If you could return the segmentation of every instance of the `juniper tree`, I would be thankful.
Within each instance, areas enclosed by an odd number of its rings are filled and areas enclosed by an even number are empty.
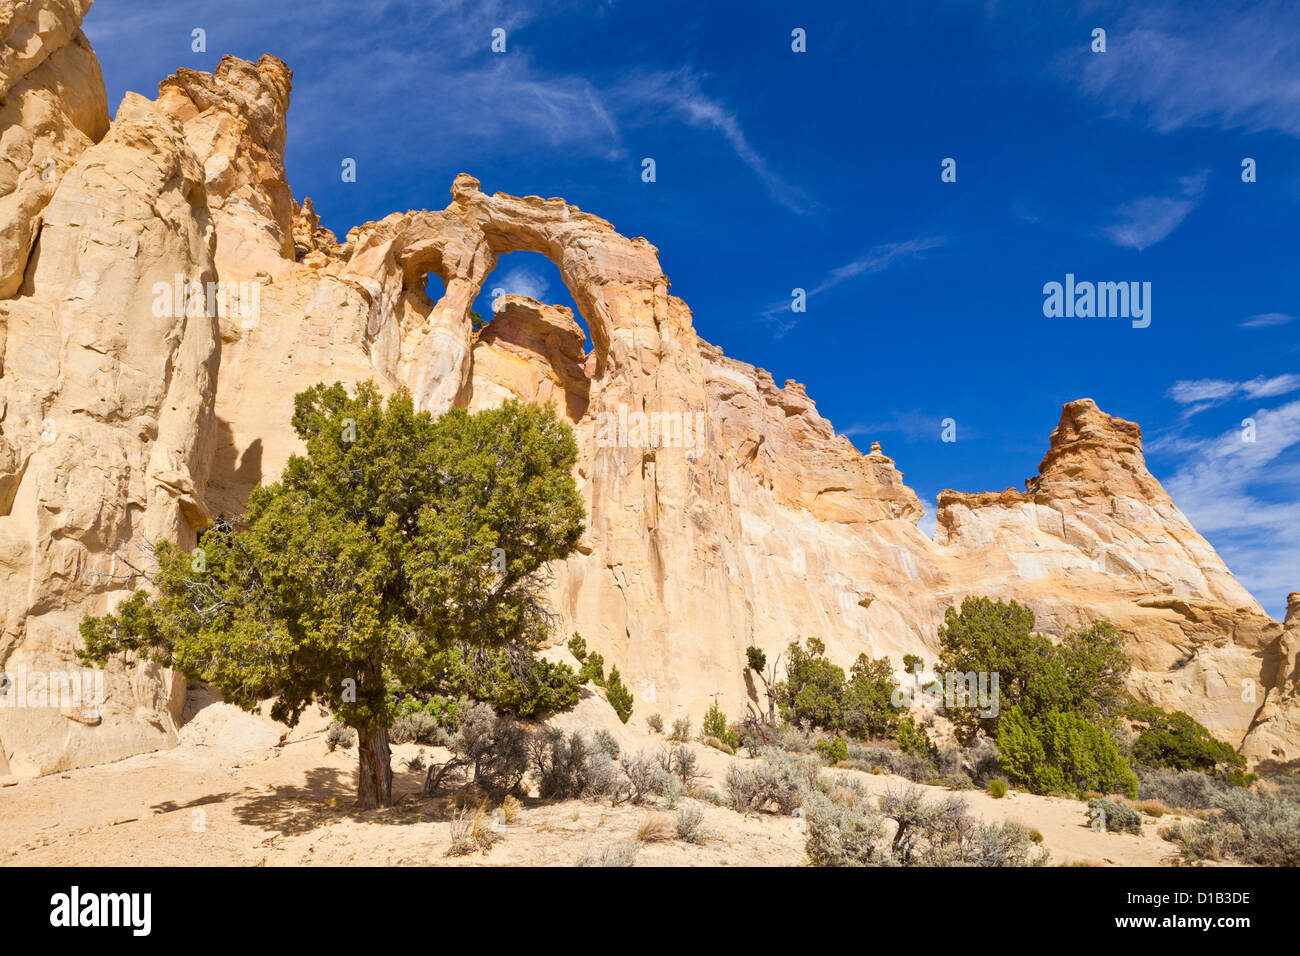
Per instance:
[[[512,403],[471,415],[455,409],[439,417],[416,411],[408,394],[398,393],[385,402],[370,382],[360,386],[353,397],[338,383],[316,386],[296,396],[292,423],[307,452],[290,458],[279,481],[254,489],[241,529],[220,521],[202,533],[195,556],[165,542],[157,546],[151,593],[136,591],[115,614],[83,620],[84,660],[102,662],[112,653],[135,652],[219,687],[230,702],[249,709],[274,696],[273,717],[292,725],[314,700],[329,705],[339,722],[358,731],[358,803],[363,809],[391,804],[389,729],[394,717],[393,682],[415,689],[434,681],[452,644],[498,648],[526,641],[546,625],[542,598],[547,563],[571,553],[583,530],[583,508],[572,474],[577,448],[570,429],[550,408]]]

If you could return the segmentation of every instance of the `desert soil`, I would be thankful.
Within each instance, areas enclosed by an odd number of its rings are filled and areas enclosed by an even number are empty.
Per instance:
[[[524,802],[523,810],[489,852],[449,858],[451,798],[418,799],[424,774],[406,766],[419,753],[426,761],[446,759],[439,747],[394,746],[394,808],[362,812],[353,808],[356,750],[326,750],[326,716],[312,711],[295,730],[201,695],[192,699],[177,747],[109,764],[20,782],[0,789],[0,865],[269,865],[573,865],[581,855],[631,840],[649,811],[631,806],[611,807],[607,801]],[[1133,866],[1175,863],[1174,849],[1156,831],[1180,818],[1145,819],[1142,836],[1100,833],[1090,829],[1083,802],[1012,792],[998,801],[979,790],[964,793],[974,814],[988,820],[1016,820],[1041,832],[1052,863]],[[798,820],[769,814],[745,816],[701,801],[682,800],[703,810],[707,842],[696,846],[677,840],[643,844],[635,864],[641,866],[797,866],[806,863]],[[558,723],[566,727],[603,727],[615,733],[625,751],[659,747],[664,738],[618,724],[603,701],[588,698]],[[719,791],[730,757],[705,745],[694,744],[709,787]],[[835,770],[861,778],[873,795],[907,783],[900,777]],[[949,791],[925,787],[937,799]]]

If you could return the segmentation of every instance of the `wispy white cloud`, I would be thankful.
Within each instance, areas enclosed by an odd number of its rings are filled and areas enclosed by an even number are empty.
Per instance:
[[[931,236],[884,244],[877,246],[853,261],[830,271],[825,279],[810,291],[810,295],[819,294],[847,280],[861,275],[882,272],[899,262],[919,258],[924,252],[945,245],[947,240],[940,236]]]
[[[902,436],[903,440],[909,442],[942,441],[945,418],[956,418],[951,415],[924,412],[916,409],[905,410],[897,410],[887,417],[865,422],[854,423],[844,430],[843,434],[850,436],[861,436],[868,439],[876,439],[883,434],[896,434]],[[958,440],[979,437],[975,430],[956,421],[954,428],[954,437]]]
[[[1200,203],[1208,177],[1208,170],[1179,179],[1179,191],[1173,195],[1144,197],[1124,204],[1115,210],[1115,221],[1102,229],[1104,233],[1115,245],[1143,250],[1161,241],[1174,231]]]
[[[1258,376],[1253,379],[1237,382],[1215,379],[1181,380],[1174,383],[1167,391],[1168,397],[1181,404],[1193,406],[1184,413],[1185,418],[1233,398],[1242,399],[1261,399],[1280,396],[1300,389],[1300,374],[1285,373],[1274,376]]]
[[[515,266],[507,271],[499,279],[494,276],[492,283],[494,289],[499,287],[506,293],[526,296],[545,303],[545,297],[550,287],[550,280],[538,271],[524,266]]]
[[[948,243],[945,236],[930,236],[878,245],[851,262],[829,270],[821,281],[805,293],[807,300],[851,279],[861,276],[880,273],[899,263],[921,258],[926,251],[940,247]],[[779,336],[797,324],[790,299],[771,304],[762,311],[763,318],[775,327]]]
[[[1226,399],[1235,393],[1239,387],[1238,383],[1221,380],[1204,379],[1200,380],[1179,380],[1167,390],[1168,397],[1181,404],[1199,403]]]
[[[1278,481],[1280,476],[1297,473],[1295,455],[1300,449],[1300,399],[1275,408],[1254,410],[1254,441],[1244,440],[1245,430],[1234,427],[1213,438],[1179,440],[1179,466],[1162,482],[1172,498],[1197,529],[1208,538],[1238,578],[1274,616],[1280,614],[1287,593],[1300,589],[1300,501],[1293,485]]]
[[[611,92],[611,98],[633,114],[630,123],[671,116],[694,127],[711,130],[722,136],[738,159],[756,176],[774,200],[798,213],[808,213],[816,204],[811,195],[803,188],[789,182],[776,172],[766,158],[757,151],[746,136],[738,113],[722,101],[703,92],[703,79],[687,67],[672,71],[636,71]]]
[[[1296,319],[1295,315],[1277,312],[1270,312],[1253,315],[1239,323],[1239,327],[1248,328],[1270,327],[1288,324]]]
[[[441,0],[381,4],[359,17],[354,0],[315,0],[310,4],[267,4],[260,0],[195,0],[190,4],[131,6],[108,17],[93,9],[86,28],[93,42],[121,46],[146,37],[187,37],[194,24],[208,27],[208,47],[253,57],[268,48],[296,68],[289,149],[305,155],[337,141],[336,124],[385,129],[384,151],[406,159],[439,155],[459,161],[493,150],[552,149],[575,155],[627,160],[623,129],[650,121],[682,124],[718,136],[778,203],[803,213],[817,205],[806,190],[785,180],[746,135],[739,110],[707,92],[704,80],[687,66],[669,73],[631,66],[615,80],[544,66],[530,49],[530,29],[546,18],[577,10],[599,16],[607,5],[603,0],[557,0],[543,4]],[[231,38],[220,26],[228,22],[244,24],[237,37],[258,49],[229,49]],[[506,30],[506,53],[491,53],[492,30]],[[345,47],[331,40],[340,36],[350,38]]]
[[[1133,8],[1108,28],[1107,52],[1094,54],[1086,48],[1060,57],[1057,70],[1113,113],[1139,117],[1164,134],[1192,126],[1260,132],[1274,130],[1300,138],[1300,18],[1300,6],[1289,0],[1273,0],[1261,3],[1192,4],[1167,2]]]

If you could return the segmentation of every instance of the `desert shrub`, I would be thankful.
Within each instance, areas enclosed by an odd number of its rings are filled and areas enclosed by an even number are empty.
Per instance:
[[[578,731],[566,736],[557,729],[547,728],[534,737],[529,748],[530,763],[537,783],[539,796],[543,799],[567,799],[605,795],[612,791],[616,781],[617,771],[606,753],[590,746]]]
[[[630,867],[634,865],[641,844],[635,840],[623,842],[597,851],[588,848],[576,861],[576,865],[580,867]]]
[[[497,840],[501,838],[501,834],[491,828],[491,818],[487,815],[485,804],[481,803],[474,807],[465,807],[455,811],[450,824],[450,844],[446,856],[460,856],[479,851],[485,854]]]
[[[733,761],[728,767],[723,780],[725,804],[740,813],[747,814],[757,809],[758,786],[753,772]]]
[[[639,822],[635,838],[642,843],[666,842],[673,839],[676,834],[676,827],[674,819],[667,814],[660,812],[652,812],[644,815]]]
[[[962,861],[963,865],[987,867],[1021,867],[1046,865],[1049,856],[1048,852],[1036,850],[1035,845],[1042,842],[1042,834],[1010,820],[1000,823],[981,823],[976,827],[971,839],[971,844]]]
[[[1046,862],[1048,855],[1035,849],[1030,830],[1016,823],[989,824],[980,822],[969,814],[966,799],[953,795],[937,801],[926,801],[923,790],[912,786],[900,791],[890,791],[881,796],[880,807],[882,815],[894,822],[896,826],[889,850],[894,865],[949,866],[1037,866]]]
[[[445,729],[436,717],[423,711],[417,710],[407,715],[397,717],[390,729],[390,741],[397,744],[412,742],[429,745],[441,745],[450,739]]]
[[[664,770],[652,756],[642,750],[633,756],[625,756],[619,764],[615,765],[622,775],[615,785],[611,792],[615,803],[629,802],[635,805],[643,805],[653,797],[665,793],[671,785],[666,781],[677,779]]]
[[[655,772],[654,787],[654,793],[663,799],[664,804],[670,809],[675,809],[682,796],[688,791],[678,776],[659,769]]]
[[[745,719],[736,729],[740,746],[747,748],[751,753],[755,753],[763,747],[779,745],[779,729],[763,721],[751,717]]]
[[[1177,824],[1165,833],[1165,838],[1178,845],[1183,856],[1187,861],[1206,860],[1222,861],[1228,860],[1263,866],[1300,866],[1300,805],[1275,793],[1255,794],[1243,789],[1233,789],[1217,794],[1213,799],[1214,812],[1208,819],[1190,824]]]
[[[670,747],[661,747],[657,758],[659,767],[665,772],[679,779],[685,789],[694,789],[703,777],[703,773],[699,769],[697,756],[690,746],[685,744],[677,744]]]
[[[855,867],[880,865],[887,860],[881,848],[885,831],[884,817],[861,804],[847,805],[838,804],[821,793],[811,793],[804,805],[804,825],[806,829],[805,850],[811,865],[823,867]]]
[[[812,732],[811,725],[801,726],[792,722],[787,722],[778,729],[776,746],[785,751],[796,753],[808,753],[814,749],[818,737]]]
[[[1002,773],[1000,755],[994,742],[987,738],[981,738],[974,744],[961,751],[961,769],[970,776],[976,785],[983,786]]]
[[[849,753],[847,744],[843,738],[836,736],[818,741],[815,747],[816,752],[822,755],[830,765],[834,765],[840,761],[848,759]]]
[[[865,784],[858,778],[845,774],[819,774],[814,785],[816,790],[836,803],[844,805],[852,805],[864,802],[869,795]]]
[[[918,787],[883,794],[879,813],[859,801],[836,801],[818,790],[809,794],[802,809],[807,830],[806,849],[810,863],[820,866],[1039,866],[1047,862],[1048,854],[1035,846],[1034,832],[1016,822],[984,823],[970,816],[965,799],[954,796],[928,803]]]
[[[690,739],[691,729],[691,721],[685,717],[674,719],[669,737],[670,740],[684,742]]]
[[[736,756],[736,749],[723,741],[711,736],[703,737],[702,743],[707,746],[717,750],[730,756]]]
[[[1168,806],[1159,801],[1154,800],[1140,801],[1135,805],[1135,809],[1141,813],[1158,819],[1171,811]]]
[[[1220,793],[1232,787],[1223,777],[1195,771],[1173,771],[1139,767],[1137,771],[1139,786],[1138,799],[1157,800],[1171,807],[1193,810],[1211,809],[1213,798]]]
[[[888,747],[877,745],[863,745],[849,740],[848,745],[848,761],[857,764],[854,769],[862,769],[873,773],[875,768],[880,768],[880,772],[898,773],[901,763],[901,755],[899,751]]]
[[[1134,809],[1126,804],[1103,798],[1094,798],[1088,801],[1088,818],[1094,828],[1103,829],[1109,832],[1127,832],[1140,835],[1142,826],[1140,814]]]
[[[1109,793],[1122,792],[1135,799],[1139,790],[1136,775],[1121,755],[1112,738],[1100,727],[1074,713],[1054,711],[1032,719],[1014,705],[1003,713],[999,722],[997,744],[1003,770],[1008,778],[1039,794],[1055,791]]]
[[[881,795],[880,812],[887,818],[894,821],[896,827],[889,852],[898,865],[911,865],[919,852],[931,849],[934,841],[941,845],[943,840],[939,833],[946,825],[939,820],[940,812],[950,816],[966,804],[958,798],[950,798],[942,804],[927,804],[922,790],[914,785],[902,790],[893,789]]]
[[[616,760],[619,756],[620,750],[620,746],[617,740],[608,731],[601,729],[597,729],[593,734],[592,742],[594,747],[604,753],[609,757]]]
[[[505,823],[508,824],[515,822],[518,818],[523,809],[522,804],[519,799],[512,795],[507,795],[500,805],[501,813]]]
[[[937,768],[931,760],[925,757],[909,753],[904,753],[899,757],[897,773],[914,783],[927,781],[938,776]]]
[[[1008,784],[1006,780],[998,778],[990,780],[987,784],[987,791],[993,798],[998,799],[1004,798],[1008,791]]]
[[[646,719],[647,728],[654,734],[662,734],[664,729],[663,718],[659,713],[654,713],[649,715]]]
[[[944,776],[963,770],[962,751],[959,746],[950,744],[941,748],[936,747],[931,754],[931,758],[940,776]]]
[[[1132,759],[1139,765],[1176,770],[1191,770],[1212,771],[1220,767],[1227,769],[1243,769],[1246,759],[1228,744],[1213,737],[1210,731],[1187,714],[1180,711],[1166,712],[1157,707],[1134,705],[1124,712],[1137,735],[1131,746]]]
[[[939,778],[940,785],[950,790],[954,790],[961,791],[974,789],[974,783],[970,777],[962,771],[956,771]]]
[[[728,745],[733,752],[740,744],[736,733],[729,727],[727,719],[715,701],[706,713],[702,723],[700,734],[702,740],[712,737]]]
[[[462,709],[458,729],[448,742],[451,758],[440,766],[431,766],[424,787],[425,794],[435,789],[449,772],[468,769],[471,783],[499,800],[517,789],[529,767],[529,734],[510,717],[498,716],[489,704],[475,703]]]
[[[730,764],[724,782],[728,805],[742,813],[757,812],[773,804],[778,812],[788,814],[801,805],[805,793],[815,787],[817,779],[817,763],[810,758],[790,754],[775,748],[767,748],[760,753],[759,761],[753,767],[744,767],[737,763]]]
[[[676,834],[678,838],[688,843],[700,845],[706,842],[707,836],[703,828],[703,812],[695,807],[684,807],[676,812],[675,816]]]
[[[789,754],[776,748],[769,748],[759,753],[759,762],[754,769],[760,793],[765,801],[776,805],[777,810],[783,814],[790,814],[802,804],[804,794],[815,785],[817,777],[817,765],[814,759]]]
[[[327,731],[325,739],[327,750],[331,752],[339,748],[348,749],[355,745],[357,740],[357,730],[333,722]]]

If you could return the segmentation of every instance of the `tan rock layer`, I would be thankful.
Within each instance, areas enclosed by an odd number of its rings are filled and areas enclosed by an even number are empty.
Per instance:
[[[1261,760],[1298,757],[1294,624],[1271,622],[1144,467],[1140,430],[1083,400],[1066,405],[1039,473],[1022,492],[941,495],[935,541],[917,530],[922,505],[884,453],[861,454],[819,414],[803,387],[727,357],[695,336],[690,309],[670,291],[653,246],[560,199],[484,194],[477,180],[460,174],[445,210],[398,213],[353,229],[342,246],[290,192],[282,165],[291,72],[273,56],[254,64],[227,57],[212,75],[182,70],[162,84],[156,105],[128,97],[108,135],[58,187],[22,296],[5,304],[7,345],[55,335],[3,371],[7,396],[0,490],[13,504],[0,523],[0,566],[25,597],[7,605],[5,638],[10,654],[68,655],[79,613],[100,608],[110,587],[92,572],[115,569],[114,552],[143,545],[147,534],[182,539],[210,512],[237,516],[254,484],[273,478],[298,445],[289,426],[292,394],[317,381],[377,379],[384,389],[408,388],[423,409],[486,408],[511,398],[552,403],[574,424],[580,448],[577,475],[590,519],[578,552],[557,566],[551,595],[561,640],[574,628],[623,672],[637,697],[637,712],[698,717],[714,698],[735,715],[755,693],[743,678],[744,647],[756,643],[774,655],[796,636],[821,636],[834,659],[846,665],[859,653],[934,657],[941,609],[973,593],[1028,601],[1049,634],[1105,616],[1129,632],[1139,696],[1190,712]],[[41,772],[148,745],[138,730],[174,703],[161,692],[153,704],[68,733],[34,726],[0,735],[22,772]],[[591,351],[572,312],[517,296],[504,297],[491,324],[476,334],[468,312],[501,255],[535,251],[554,262],[590,333]],[[257,284],[257,309],[182,320],[155,320],[140,291],[170,274]],[[41,446],[36,426],[53,412],[78,440],[58,456]],[[114,169],[169,169],[170,184],[145,176],[144,195],[130,196]],[[126,363],[138,335],[167,345],[156,354]],[[116,209],[129,228],[109,234],[97,226],[103,209]],[[161,359],[174,363],[165,389],[144,380]],[[438,275],[446,291],[435,303],[424,295],[427,275]],[[91,753],[82,740],[138,738]],[[34,355],[63,355],[61,370],[36,366]],[[135,209],[151,201],[161,210],[152,226]]]

